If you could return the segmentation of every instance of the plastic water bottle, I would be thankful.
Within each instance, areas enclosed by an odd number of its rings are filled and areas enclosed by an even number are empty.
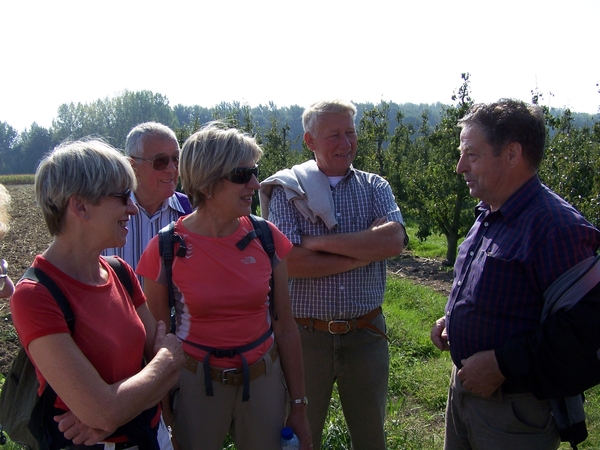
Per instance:
[[[284,427],[281,432],[281,446],[282,450],[300,450],[300,445],[298,437],[294,434],[292,429],[289,427]]]

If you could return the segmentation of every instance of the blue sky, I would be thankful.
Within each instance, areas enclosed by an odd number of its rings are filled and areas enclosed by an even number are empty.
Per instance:
[[[49,128],[60,103],[87,102],[117,95],[124,90],[148,90],[165,95],[172,104],[212,106],[221,102],[239,101],[254,106],[272,101],[278,106],[305,105],[324,97],[343,97],[359,102],[452,103],[451,95],[461,85],[461,72],[471,73],[472,99],[481,103],[508,96],[530,101],[532,88],[544,94],[542,103],[596,114],[600,105],[600,64],[598,38],[599,0],[571,0],[567,2],[528,0],[496,2],[468,0],[391,1],[373,0],[358,3],[345,0],[230,0],[226,2],[199,0],[146,1],[128,0],[95,2],[58,0],[1,2],[0,11],[0,40],[2,47],[0,74],[0,119],[20,131],[35,122]]]

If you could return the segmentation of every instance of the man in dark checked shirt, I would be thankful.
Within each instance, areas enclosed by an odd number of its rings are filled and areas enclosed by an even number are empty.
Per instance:
[[[600,309],[596,304],[583,301],[568,313],[558,314],[540,326],[544,291],[563,273],[581,261],[595,254],[600,244],[600,232],[586,221],[574,208],[541,183],[537,173],[544,152],[545,132],[543,112],[539,107],[512,100],[502,100],[488,105],[475,105],[459,123],[461,154],[456,171],[463,175],[472,196],[481,200],[476,210],[476,220],[460,248],[454,269],[454,281],[444,316],[437,321],[431,333],[432,342],[443,351],[449,349],[454,363],[446,413],[445,450],[464,449],[556,449],[561,443],[548,400],[539,400],[561,392],[557,382],[561,370],[568,370],[558,362],[576,359],[578,352],[598,349],[600,332],[592,333],[584,320],[598,320]],[[590,343],[584,351],[581,341]]]

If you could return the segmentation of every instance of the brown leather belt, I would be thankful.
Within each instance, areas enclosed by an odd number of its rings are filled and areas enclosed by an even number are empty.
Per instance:
[[[312,318],[295,318],[296,322],[301,325],[310,329],[314,329],[320,331],[325,331],[335,335],[348,333],[348,332],[366,328],[379,334],[389,341],[387,335],[376,326],[370,322],[382,313],[382,309],[380,306],[366,314],[356,318],[348,319],[325,321]]]
[[[239,386],[243,385],[243,372],[242,368],[237,368],[225,369],[210,366],[211,380],[219,382],[227,386]],[[266,362],[264,357],[255,363],[249,366],[249,379],[251,381],[261,376],[266,374]],[[194,374],[196,374],[198,366],[202,363],[186,353],[186,362],[184,366],[187,370]],[[273,345],[272,349],[268,352],[273,362],[278,358],[278,352],[277,345]]]

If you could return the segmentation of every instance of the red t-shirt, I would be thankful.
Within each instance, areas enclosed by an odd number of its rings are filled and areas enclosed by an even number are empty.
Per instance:
[[[134,286],[133,298],[130,298],[127,292],[110,266],[101,257],[100,260],[109,275],[108,283],[100,286],[93,286],[79,282],[58,269],[41,256],[36,256],[33,266],[41,269],[55,281],[67,299],[73,311],[75,318],[73,339],[78,346],[106,383],[111,384],[132,376],[140,371],[146,337],[145,329],[135,309],[145,302],[145,298],[132,269],[127,266]],[[23,347],[27,349],[31,341],[44,336],[59,333],[70,333],[67,323],[59,306],[48,290],[41,284],[25,279],[18,283],[10,302],[13,321]],[[40,383],[40,395],[47,382],[36,368],[37,376]],[[70,409],[57,397],[56,407],[66,410]]]
[[[177,336],[182,340],[220,349],[231,349],[254,342],[270,329],[270,320],[268,296],[271,265],[259,239],[253,239],[242,252],[236,245],[253,227],[249,217],[240,217],[240,226],[232,235],[219,238],[203,236],[190,232],[179,218],[174,231],[184,238],[188,254],[184,257],[175,257],[173,263],[173,279],[178,319]],[[158,235],[149,242],[136,268],[138,274],[166,285],[164,269],[158,250]],[[277,261],[282,260],[293,247],[290,242],[273,224],[269,223],[275,244]],[[270,348],[273,342],[272,336],[253,350],[243,353],[249,365],[260,359]],[[237,355],[233,358],[217,358],[211,356],[210,365],[223,368],[242,367],[241,357]],[[201,362],[207,352],[184,342],[184,351]]]

